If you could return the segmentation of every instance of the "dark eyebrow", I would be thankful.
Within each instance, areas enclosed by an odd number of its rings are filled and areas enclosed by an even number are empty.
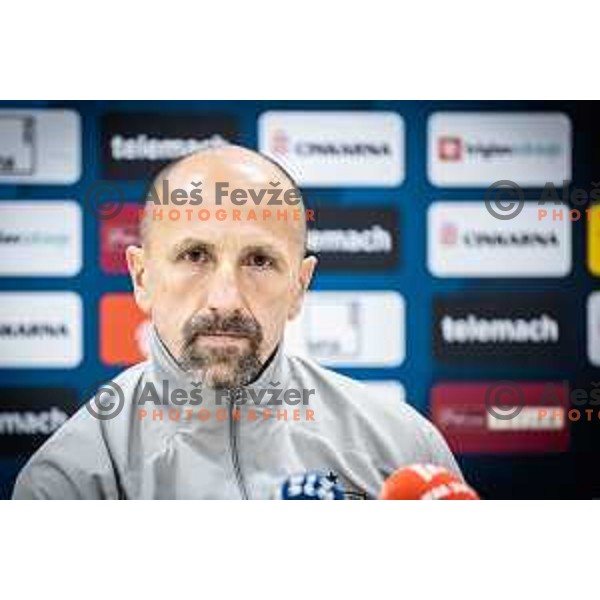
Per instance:
[[[188,237],[178,242],[171,250],[169,254],[171,258],[176,258],[180,256],[185,251],[201,249],[207,250],[211,252],[214,251],[215,245],[206,241],[195,238]]]
[[[252,252],[263,252],[271,254],[275,257],[279,259],[283,259],[285,258],[282,252],[277,248],[273,245],[268,243],[264,243],[262,244],[257,244],[249,246],[243,248],[243,254],[247,255]]]

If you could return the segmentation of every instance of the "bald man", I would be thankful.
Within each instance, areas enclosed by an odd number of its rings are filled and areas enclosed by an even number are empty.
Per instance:
[[[460,472],[439,432],[407,404],[385,401],[360,383],[286,352],[283,341],[286,323],[298,315],[316,266],[316,258],[306,255],[306,214],[295,184],[284,170],[254,151],[231,145],[205,148],[169,166],[157,176],[142,219],[140,247],[129,247],[126,254],[136,301],[151,321],[148,360],[123,372],[110,383],[113,402],[101,402],[98,394],[45,443],[20,473],[12,496],[17,499],[69,498],[102,499],[206,498],[273,499],[285,478],[312,470],[332,475],[343,485],[347,498],[376,498],[385,477],[398,467],[414,463],[432,463]],[[179,195],[164,196],[165,184]],[[277,195],[280,204],[269,205]]]

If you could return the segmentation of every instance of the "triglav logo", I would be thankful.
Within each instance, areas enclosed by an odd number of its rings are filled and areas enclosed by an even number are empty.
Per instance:
[[[499,220],[489,213],[483,202],[434,202],[428,210],[428,266],[432,274],[439,277],[562,277],[568,275],[572,267],[571,233],[572,223],[566,220],[542,222],[537,217],[537,205],[533,202],[525,202],[518,216],[510,220]]]
[[[545,185],[549,181],[560,183],[571,178],[571,125],[568,116],[559,113],[441,112],[431,115],[428,125],[428,169],[430,182],[441,187],[486,187],[497,180],[511,180],[522,186],[536,187]]]
[[[73,184],[79,179],[81,168],[81,136],[79,116],[74,111],[53,109],[26,110],[0,109],[0,183],[31,184]]]
[[[308,248],[318,254],[320,268],[327,270],[361,270],[386,269],[395,267],[398,262],[398,217],[395,209],[386,207],[373,207],[375,208],[319,209],[318,216],[308,232]]]
[[[0,201],[0,275],[21,276],[73,276],[79,272],[82,262],[82,228],[81,209],[75,202],[42,200],[33,202],[17,201]]]
[[[404,178],[404,125],[400,115],[390,112],[332,111],[323,112],[311,111],[273,111],[262,114],[259,120],[259,149],[286,167],[300,186],[335,186],[342,185],[391,187],[399,185]]]
[[[492,363],[501,359],[505,363],[519,366],[560,365],[572,354],[574,346],[573,326],[568,323],[567,301],[563,296],[544,294],[511,294],[504,297],[494,294],[486,293],[473,295],[455,295],[435,298],[434,303],[434,329],[433,344],[435,357],[443,362]]]
[[[301,315],[287,326],[285,341],[287,346],[295,353],[309,356],[325,365],[343,367],[391,367],[401,365],[405,355],[405,308],[403,299],[397,292],[372,292],[368,291],[334,292],[317,291],[308,293]],[[393,331],[395,335],[381,336],[383,330]]]
[[[499,157],[522,156],[532,156],[551,157],[560,155],[561,151],[561,145],[557,143],[539,144],[538,145],[527,143],[515,145],[490,143],[488,144],[469,144],[459,137],[449,136],[441,136],[438,141],[438,156],[441,161],[459,161],[464,160],[470,157],[474,159],[478,156],[485,160],[490,160]]]
[[[441,161],[459,161],[462,159],[463,151],[463,146],[462,141],[460,138],[448,136],[441,136],[438,141],[438,156]]]
[[[237,136],[237,125],[233,117],[221,114],[192,114],[184,115],[176,114],[113,113],[104,116],[102,120],[102,142],[103,176],[108,179],[149,179],[168,163],[191,153],[206,145],[208,140],[219,140],[223,139],[233,142]]]
[[[0,367],[29,368],[66,368],[78,366],[82,358],[82,310],[81,299],[77,294],[70,292],[1,292],[0,297]]]

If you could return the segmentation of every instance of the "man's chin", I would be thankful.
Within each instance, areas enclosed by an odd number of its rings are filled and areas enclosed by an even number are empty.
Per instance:
[[[205,349],[217,347],[243,347],[249,345],[250,341],[247,337],[239,336],[217,335],[201,335],[196,341],[196,347]]]
[[[255,378],[260,371],[261,365],[256,361],[252,360],[239,352],[231,352],[226,356],[220,355],[218,359],[212,352],[211,359],[202,361],[202,365],[192,366],[190,370],[193,374],[192,378],[202,381],[204,387],[219,389],[232,389],[245,385]]]
[[[220,362],[226,363],[231,361],[240,360],[248,351],[249,342],[248,338],[224,336],[202,336],[194,342],[194,350],[197,355],[204,357],[208,364],[212,364]]]
[[[235,369],[230,366],[220,365],[215,365],[202,370],[202,377],[203,385],[209,388],[220,389],[232,389],[242,386],[245,382],[240,374]]]
[[[225,388],[230,389],[245,385],[251,381],[259,374],[262,367],[262,363],[247,346],[250,342],[248,338],[235,338],[227,336],[203,336],[195,341],[193,348],[193,353],[183,360],[184,368],[192,375],[193,379],[202,381],[204,386],[217,389]],[[208,339],[213,337],[222,339]]]

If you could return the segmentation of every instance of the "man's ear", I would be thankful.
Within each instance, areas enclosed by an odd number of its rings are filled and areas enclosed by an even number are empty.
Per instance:
[[[137,305],[145,314],[149,314],[151,305],[148,284],[148,275],[145,263],[144,249],[136,246],[128,246],[126,250],[126,256],[128,268],[134,290],[134,294]]]
[[[288,320],[294,319],[299,313],[302,307],[305,294],[309,287],[318,262],[316,257],[310,256],[303,259],[300,267],[296,284],[296,288],[288,314]]]

